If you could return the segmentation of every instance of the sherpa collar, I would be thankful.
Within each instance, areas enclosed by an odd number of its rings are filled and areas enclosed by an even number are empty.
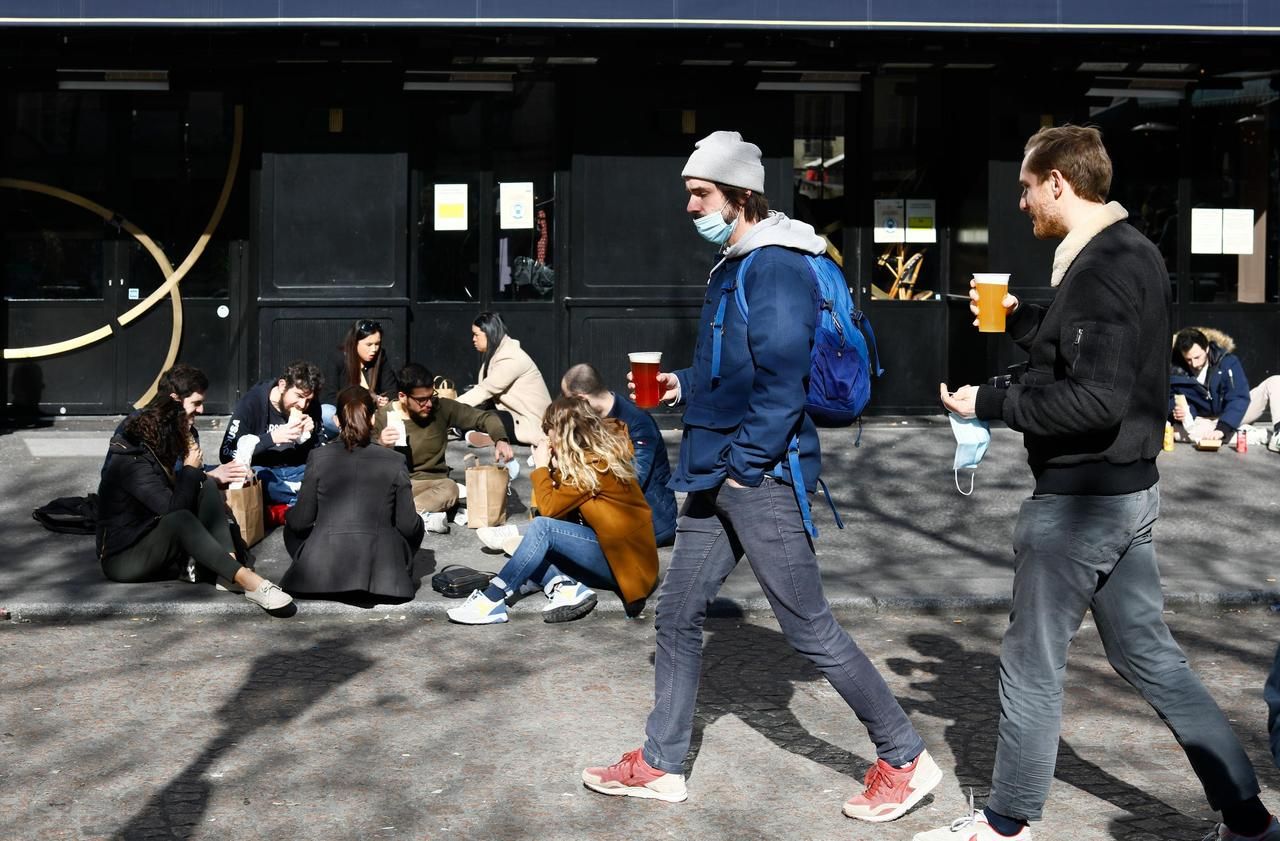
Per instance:
[[[1112,201],[1101,207],[1070,232],[1057,248],[1054,256],[1051,279],[1051,287],[1057,287],[1080,252],[1096,235],[1109,226],[1128,217],[1128,211],[1118,202]]]

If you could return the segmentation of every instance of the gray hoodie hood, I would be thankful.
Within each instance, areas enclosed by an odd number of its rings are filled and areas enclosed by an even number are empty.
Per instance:
[[[735,259],[744,256],[750,252],[764,246],[779,245],[815,255],[824,254],[827,247],[826,240],[816,234],[815,229],[807,223],[791,219],[781,212],[770,211],[767,217],[754,225],[743,239],[728,247],[722,255],[724,259]]]

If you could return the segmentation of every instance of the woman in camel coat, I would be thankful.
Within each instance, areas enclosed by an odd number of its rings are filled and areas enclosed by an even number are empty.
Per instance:
[[[519,341],[508,335],[501,317],[496,313],[482,312],[472,326],[473,345],[483,356],[476,386],[458,397],[458,401],[472,407],[493,408],[503,423],[512,442],[529,445],[538,444],[544,437],[541,426],[543,415],[552,401],[545,382],[535,363],[521,347]],[[467,434],[467,441],[474,446],[490,446],[493,440],[483,433],[474,431]]]

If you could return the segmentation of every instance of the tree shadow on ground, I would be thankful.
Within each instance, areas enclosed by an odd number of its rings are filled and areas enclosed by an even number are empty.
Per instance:
[[[704,646],[701,676],[686,767],[691,778],[706,728],[725,715],[733,715],[780,748],[818,763],[860,781],[872,762],[809,732],[790,710],[796,683],[826,680],[807,659],[795,652],[780,631],[744,622],[739,618],[716,618],[707,621],[709,638]]]
[[[112,838],[118,841],[134,841],[145,838],[187,838],[194,834],[201,824],[214,788],[207,774],[224,753],[242,742],[271,741],[263,731],[280,728],[374,663],[350,648],[351,640],[335,637],[320,641],[305,650],[271,652],[255,659],[245,683],[214,715],[222,727],[194,759],[161,790],[154,794]]]
[[[924,659],[890,658],[889,667],[898,676],[926,675],[929,679],[911,684],[911,688],[928,696],[925,700],[900,698],[903,708],[949,722],[943,735],[955,759],[955,779],[963,794],[973,790],[976,804],[984,801],[990,790],[990,777],[994,763],[1000,707],[998,700],[999,656],[966,648],[955,640],[940,634],[912,634],[907,641]],[[1212,825],[1184,813],[1155,796],[1140,789],[1080,756],[1070,745],[1060,740],[1055,778],[1129,813],[1112,821],[1110,831],[1114,841],[1175,841],[1179,839],[1202,839]]]

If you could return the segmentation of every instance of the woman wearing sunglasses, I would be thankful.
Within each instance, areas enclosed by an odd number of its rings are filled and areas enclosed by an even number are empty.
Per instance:
[[[367,389],[372,395],[377,406],[383,406],[398,390],[393,364],[387,357],[383,344],[383,329],[379,322],[369,319],[362,319],[355,322],[348,330],[342,342],[336,349],[331,361],[330,374],[326,379],[327,392],[322,400],[323,425],[326,441],[338,436],[339,430],[334,421],[337,394],[347,387],[358,386]]]

